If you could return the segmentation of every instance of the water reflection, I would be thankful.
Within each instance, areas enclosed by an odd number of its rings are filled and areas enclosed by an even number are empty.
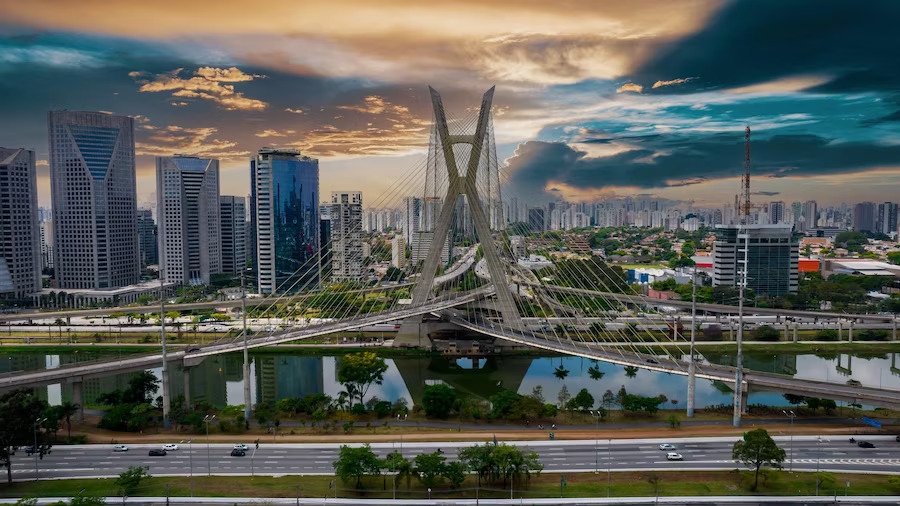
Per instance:
[[[644,395],[664,395],[671,401],[667,407],[685,407],[687,377],[639,369],[632,377],[622,366],[576,357],[509,355],[476,358],[420,357],[400,357],[386,359],[388,368],[382,385],[372,385],[367,396],[392,401],[404,398],[410,405],[420,403],[427,385],[445,383],[467,394],[486,399],[503,389],[510,389],[526,395],[539,385],[547,402],[555,403],[564,384],[572,396],[584,387],[598,400],[606,390],[617,392],[623,385],[628,392]],[[792,375],[799,378],[843,382],[853,379],[867,386],[900,389],[900,370],[896,354],[772,354],[750,353],[745,356],[745,367],[753,370]],[[343,388],[336,379],[340,355],[305,355],[301,353],[259,353],[251,356],[251,398],[253,403],[324,393],[336,398]],[[172,397],[188,394],[192,402],[205,402],[218,407],[243,404],[243,371],[241,353],[235,353],[208,358],[185,374],[179,366],[173,367],[170,373]],[[74,363],[105,358],[102,353],[73,353],[69,354],[17,354],[0,359],[0,373],[61,367]],[[118,374],[84,381],[84,400],[87,407],[95,406],[99,394],[126,387],[131,374]],[[732,398],[729,386],[698,379],[696,406],[730,404]],[[72,399],[72,385],[58,384],[38,389],[39,395],[53,404]],[[779,393],[751,391],[749,400],[751,404],[784,405],[785,401]],[[734,355],[708,353],[705,358],[711,363],[733,365]],[[570,372],[562,380],[553,373],[560,367]],[[161,370],[151,369],[159,377]]]

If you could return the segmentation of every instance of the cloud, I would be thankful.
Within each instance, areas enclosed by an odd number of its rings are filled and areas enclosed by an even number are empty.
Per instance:
[[[193,128],[171,125],[164,127],[154,127],[139,136],[135,143],[135,151],[136,155],[159,156],[171,156],[177,153],[223,160],[235,160],[244,159],[249,155],[249,151],[240,149],[237,142],[219,139],[216,135],[219,129],[212,127],[201,127]]]
[[[169,73],[156,75],[148,79],[145,73],[137,71],[130,72],[129,76],[135,79],[140,85],[139,92],[155,92],[172,91],[171,96],[181,98],[198,98],[212,101],[227,110],[261,111],[266,109],[268,104],[262,101],[246,97],[240,92],[236,92],[234,86],[226,83],[246,82],[265,76],[247,74],[234,67],[223,69],[208,67],[202,67],[195,71],[193,77],[187,78],[180,77],[184,69],[177,69]],[[176,101],[178,105],[185,104],[185,101]]]
[[[652,85],[652,89],[654,89],[665,86],[669,86],[688,82],[697,78],[681,78],[679,79],[670,80],[664,81],[657,81]]]
[[[280,131],[273,129],[266,129],[258,133],[253,134],[257,137],[265,138],[268,137],[284,137],[290,134],[294,134],[297,132],[294,130],[290,130]]]
[[[302,109],[298,108],[297,109],[288,107],[288,108],[283,109],[287,112],[295,114],[304,114],[304,112]]]
[[[633,83],[627,83],[616,89],[616,93],[630,92],[641,93],[643,89],[643,86]]]
[[[736,183],[743,159],[743,137],[738,134],[713,134],[709,135],[631,137],[628,141],[634,148],[608,156],[594,157],[563,142],[530,141],[519,145],[512,157],[507,160],[511,187],[523,198],[546,198],[546,188],[565,185],[586,190],[600,190],[619,187],[648,188],[661,188],[692,185],[716,179],[734,178]],[[752,174],[756,177],[779,177],[822,174],[848,174],[880,167],[900,166],[900,145],[888,145],[865,142],[837,142],[833,139],[807,134],[783,134],[753,141]],[[607,142],[611,140],[599,138],[596,142]]]

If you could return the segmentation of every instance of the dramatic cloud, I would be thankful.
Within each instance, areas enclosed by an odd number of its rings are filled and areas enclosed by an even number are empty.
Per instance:
[[[158,74],[147,80],[145,73],[137,71],[130,72],[129,76],[141,84],[139,92],[153,92],[172,91],[171,97],[186,98],[197,98],[209,100],[228,110],[239,110],[258,111],[266,109],[268,104],[262,101],[246,97],[240,92],[236,92],[233,85],[224,83],[233,83],[250,81],[264,76],[247,74],[234,67],[223,69],[208,67],[201,67],[194,73],[194,77],[186,78],[180,77],[183,69],[179,69],[167,74]],[[178,106],[186,102],[178,101]]]
[[[249,151],[239,149],[236,142],[219,139],[216,135],[219,129],[212,127],[188,128],[172,125],[165,127],[155,127],[151,125],[146,126],[150,128],[144,128],[135,143],[136,154],[152,156],[171,156],[175,154],[183,154],[225,160],[233,160],[244,159],[249,155]]]
[[[696,78],[682,78],[680,79],[676,79],[664,81],[656,81],[652,86],[652,90],[660,87],[686,83]]]
[[[639,93],[643,91],[643,86],[633,83],[627,83],[616,89],[616,93],[631,92]]]
[[[260,132],[253,134],[257,137],[265,138],[268,137],[284,137],[290,134],[294,134],[297,132],[294,130],[290,130],[280,131],[272,129],[267,129]]]
[[[593,157],[564,143],[533,141],[522,144],[507,162],[513,189],[524,198],[546,198],[546,191],[555,184],[596,191],[614,187],[657,188],[693,185],[720,178],[735,177],[741,170],[744,138],[736,134],[715,134],[706,136],[668,136],[652,135],[628,138],[627,142],[636,147],[609,156]],[[851,173],[881,167],[900,166],[900,145],[886,145],[858,142],[836,142],[832,139],[811,135],[775,135],[753,142],[753,174],[757,176],[782,177],[802,175]],[[613,142],[611,138],[597,138],[592,141],[601,144]]]

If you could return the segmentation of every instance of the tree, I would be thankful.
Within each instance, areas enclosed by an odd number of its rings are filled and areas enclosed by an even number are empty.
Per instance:
[[[759,475],[759,469],[764,466],[781,469],[787,453],[777,445],[765,429],[757,429],[744,433],[743,439],[736,442],[733,448],[733,459],[738,461],[751,468],[755,469],[755,475],[753,491],[757,490]]]
[[[122,396],[122,402],[129,403],[133,403],[148,402],[152,401],[152,397],[159,389],[159,380],[151,371],[142,371],[133,375],[129,380],[129,385]]]
[[[35,422],[47,408],[47,403],[34,395],[31,389],[17,389],[0,395],[0,466],[5,466],[7,470],[8,483],[12,484],[11,456],[22,446],[33,444]],[[39,439],[37,451],[40,458],[49,451],[50,445]],[[39,432],[38,437],[43,438],[43,434]]]
[[[564,409],[566,406],[571,396],[565,383],[560,390],[558,394],[558,405],[560,409]]]
[[[403,457],[397,450],[394,450],[385,457],[383,465],[383,468],[388,471],[396,474],[397,479],[406,479],[408,489],[410,485],[410,479],[415,473],[411,462]]]
[[[532,392],[529,396],[538,402],[544,404],[545,400],[543,394],[543,387],[540,385],[538,385],[533,388]]]
[[[450,413],[457,405],[457,393],[453,388],[443,383],[425,386],[423,398],[423,406],[427,417],[444,419],[448,417]]]
[[[765,325],[761,325],[756,329],[754,333],[754,337],[758,340],[763,341],[778,341],[780,336],[780,332],[772,326]]]
[[[388,367],[385,361],[373,352],[363,352],[345,355],[341,358],[338,370],[338,381],[343,384],[350,391],[354,392],[358,397],[360,403],[364,403],[364,398],[371,384],[381,384]]]
[[[608,389],[604,393],[601,400],[601,404],[604,408],[608,410],[612,408],[612,407],[616,402],[616,398],[612,391]]]
[[[430,488],[436,485],[442,480],[445,473],[445,464],[446,458],[436,451],[432,453],[422,454],[415,457],[415,471],[423,485]]]
[[[792,405],[798,405],[804,403],[806,398],[805,396],[787,393],[782,395],[788,403],[789,402]]]
[[[594,407],[594,398],[586,388],[582,388],[567,404],[567,407],[575,410],[586,411]]]
[[[465,480],[469,468],[463,462],[457,461],[452,461],[445,464],[444,471],[444,476],[451,484],[455,488],[460,486]]]
[[[517,405],[520,401],[521,396],[512,390],[502,389],[496,394],[490,397],[491,406],[490,417],[496,419],[510,417],[516,410]]]
[[[80,406],[76,404],[69,401],[64,401],[58,408],[58,413],[60,417],[65,419],[67,427],[68,434],[67,435],[70,440],[71,438],[71,417],[77,413],[80,407]]]
[[[363,476],[370,475],[378,475],[382,466],[381,462],[367,443],[361,447],[352,447],[345,445],[341,446],[338,460],[334,461],[333,464],[336,476],[346,483],[352,478],[356,479],[356,488],[361,488],[361,481]]]
[[[589,377],[594,380],[599,380],[604,377],[605,373],[601,371],[597,365],[593,365],[588,369]]]
[[[114,483],[121,488],[123,495],[131,495],[139,486],[143,479],[152,477],[151,476],[148,471],[150,467],[134,466],[130,466],[127,470],[120,473],[119,477]]]
[[[887,260],[891,263],[895,264],[900,265],[900,251],[894,251],[896,252],[891,252],[887,253]]]
[[[627,378],[632,378],[636,377],[638,371],[638,367],[634,366],[625,366],[624,369]]]
[[[565,379],[568,375],[570,371],[568,370],[561,364],[561,365],[557,367],[554,371],[554,375],[559,379]]]
[[[75,496],[69,501],[68,506],[105,506],[107,500],[103,497],[95,496],[90,496],[81,494]]]

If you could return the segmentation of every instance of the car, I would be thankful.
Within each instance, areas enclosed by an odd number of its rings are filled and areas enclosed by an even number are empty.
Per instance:
[[[900,442],[900,435],[899,435],[895,437],[895,440],[898,442]]]
[[[858,443],[857,441],[857,446],[861,448],[875,448],[875,446],[873,443],[866,441],[859,441]]]
[[[679,461],[683,460],[683,458],[681,454],[674,452],[668,452],[666,456],[667,460],[672,461]]]
[[[168,452],[164,449],[150,449],[148,453],[149,456],[166,456]]]
[[[242,457],[246,455],[246,451],[242,449],[238,449],[236,448],[231,451],[230,455],[234,457]]]
[[[659,447],[660,450],[675,450],[675,446],[671,444],[667,443],[663,443],[665,444],[660,444]]]
[[[125,445],[116,445],[112,448],[114,452],[125,452],[129,450],[129,447]]]
[[[857,380],[853,379],[850,379],[846,381],[846,383],[847,385],[857,387],[861,386],[861,382]]]
[[[36,452],[34,446],[28,446],[24,448],[24,450],[27,455],[31,455]]]
[[[649,358],[645,360],[647,361],[646,362],[650,364],[659,364],[659,361],[653,358]]]
[[[197,352],[200,351],[200,348],[194,347],[187,349],[186,352],[187,353]]]
[[[233,449],[237,450],[241,450],[245,451],[249,449],[248,445],[243,443],[233,444]]]
[[[177,451],[179,448],[177,444],[164,444],[163,446],[163,450],[170,451]]]

